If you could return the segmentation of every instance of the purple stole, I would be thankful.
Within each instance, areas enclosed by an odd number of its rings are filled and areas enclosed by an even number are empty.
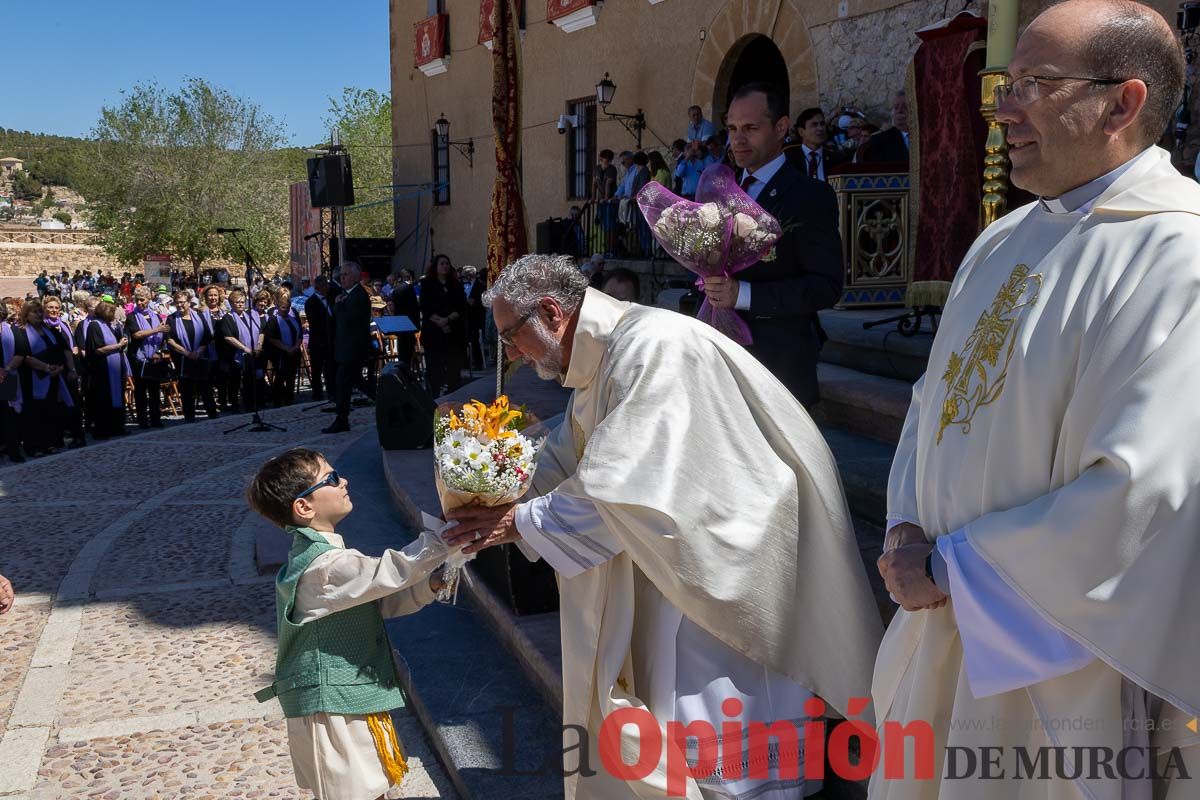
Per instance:
[[[285,346],[289,348],[295,346],[299,337],[301,331],[299,323],[295,316],[290,311],[286,313],[277,313],[275,316],[280,332],[280,339]]]
[[[74,338],[70,327],[68,323],[60,317],[56,320],[44,319],[44,326],[56,328],[61,333],[68,344],[69,349],[73,346]]]
[[[157,333],[140,340],[140,344],[136,345],[136,359],[143,363],[151,361],[162,345],[164,334]],[[132,318],[140,331],[150,330],[162,323],[150,319],[153,313],[148,309],[144,312],[136,308],[132,313]]]
[[[7,363],[11,360],[15,353],[15,340],[13,327],[8,322],[1,322],[0,327],[0,368],[4,368]],[[14,399],[9,401],[9,406],[19,414],[22,409],[22,393],[18,384]],[[19,375],[15,373],[6,378],[6,381],[14,380],[19,382]]]
[[[191,319],[195,332],[194,336],[189,336],[187,326],[184,318],[180,312],[176,312],[171,318],[174,329],[180,341],[188,352],[197,351],[206,331],[202,315],[193,311]],[[180,363],[180,376],[182,377],[186,369],[189,359],[181,356]]]
[[[33,326],[27,326],[25,330],[29,343],[31,356],[46,351],[54,342],[54,335],[48,332],[44,334],[38,332]],[[31,368],[30,373],[32,377],[32,395],[35,400],[45,400],[48,395],[52,378],[48,375],[44,375]],[[61,373],[57,376],[59,400],[69,407],[73,407],[73,402],[65,380]]]
[[[241,315],[232,312],[237,325],[239,341],[251,350],[255,350],[258,333],[261,329],[261,319],[257,312],[252,310],[248,310]],[[240,350],[235,357],[236,362],[241,366],[244,362],[246,354]],[[261,376],[264,371],[260,368],[256,368],[256,376]]]
[[[214,318],[210,309],[205,308],[200,314],[206,321],[206,327],[211,336],[210,343],[208,347],[208,356],[209,360],[214,361],[217,359],[216,326],[221,317]]]
[[[112,408],[122,408],[124,404],[125,377],[129,374],[129,363],[124,350],[118,350],[109,354],[105,357]],[[99,325],[105,346],[116,344],[118,340],[111,326],[99,320],[93,318],[85,321],[84,337],[86,341],[88,326],[93,323]]]

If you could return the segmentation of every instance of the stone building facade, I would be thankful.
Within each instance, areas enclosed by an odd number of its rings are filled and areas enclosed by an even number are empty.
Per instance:
[[[887,125],[892,96],[903,85],[909,63],[919,43],[914,31],[959,10],[936,0],[606,0],[595,14],[595,24],[568,33],[545,20],[551,7],[572,0],[526,0],[522,35],[523,101],[523,188],[531,243],[538,220],[565,216],[578,201],[569,187],[571,133],[559,134],[557,119],[577,108],[572,101],[594,101],[596,85],[607,72],[618,88],[609,111],[628,114],[643,109],[648,127],[642,138],[643,149],[663,149],[686,132],[688,106],[699,105],[708,119],[717,119],[726,106],[731,85],[749,74],[787,83],[793,113],[818,104],[828,113],[844,105],[856,106],[879,125]],[[447,252],[455,263],[484,264],[490,197],[495,173],[491,116],[491,51],[479,43],[481,0],[391,0],[390,20],[394,183],[416,184],[433,180],[433,128],[440,115],[449,120],[451,141],[474,143],[473,166],[453,147],[448,153],[448,204],[435,205],[429,195],[401,200],[396,207],[397,265],[424,269],[431,251]],[[448,51],[436,70],[414,67],[414,25],[438,11],[448,32]],[[635,149],[635,139],[621,124],[598,111],[591,151]],[[1022,26],[1049,4],[1051,0],[1021,0]],[[1152,4],[1173,23],[1177,0],[1155,0]],[[968,6],[986,16],[986,3]]]

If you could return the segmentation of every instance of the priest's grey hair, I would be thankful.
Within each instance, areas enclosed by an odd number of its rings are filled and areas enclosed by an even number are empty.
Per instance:
[[[589,283],[587,277],[576,267],[573,259],[567,256],[533,254],[522,257],[507,268],[484,295],[484,304],[490,307],[496,298],[503,298],[519,315],[531,312],[543,298],[550,298],[556,301],[567,315],[573,314],[581,304]]]

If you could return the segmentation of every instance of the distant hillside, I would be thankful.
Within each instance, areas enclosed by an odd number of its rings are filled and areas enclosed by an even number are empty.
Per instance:
[[[41,183],[47,185],[65,186],[77,192],[82,192],[89,142],[83,139],[20,131],[0,128],[0,157],[16,157],[25,161],[25,170]]]

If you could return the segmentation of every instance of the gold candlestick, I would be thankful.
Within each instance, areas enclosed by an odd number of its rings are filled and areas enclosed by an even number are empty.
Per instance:
[[[1008,170],[1010,165],[1005,127],[996,120],[995,87],[1004,83],[1006,79],[1006,71],[1004,67],[982,70],[981,112],[988,124],[988,131],[985,147],[981,208],[981,227],[986,228],[1002,216],[1007,210],[1006,196],[1009,184]]]

